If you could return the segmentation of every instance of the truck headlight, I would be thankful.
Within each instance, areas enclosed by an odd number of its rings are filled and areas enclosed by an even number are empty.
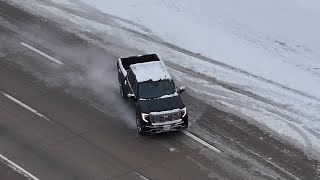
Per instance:
[[[187,112],[187,111],[186,107],[185,107],[181,109],[181,116],[184,117],[186,116]]]
[[[142,120],[146,122],[148,122],[149,116],[149,114],[143,113],[141,113]]]

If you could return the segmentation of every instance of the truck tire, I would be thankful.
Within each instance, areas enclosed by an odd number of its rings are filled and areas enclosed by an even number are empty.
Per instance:
[[[136,117],[136,121],[137,131],[139,135],[144,136],[147,134],[144,132],[142,127],[141,126],[141,125],[139,117]]]

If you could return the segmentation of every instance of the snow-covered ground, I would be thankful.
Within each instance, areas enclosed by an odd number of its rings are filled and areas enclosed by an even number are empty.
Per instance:
[[[221,1],[211,0],[129,0],[48,0],[44,1],[34,0],[11,0],[11,2],[21,5],[28,10],[50,17],[54,17],[62,23],[69,21],[77,25],[78,30],[88,31],[108,40],[114,46],[107,48],[119,56],[132,55],[134,51],[146,53],[158,53],[168,65],[171,73],[179,82],[189,86],[193,94],[219,108],[246,117],[249,121],[274,132],[301,147],[307,152],[316,155],[320,154],[320,37],[320,24],[316,22],[320,19],[320,2],[316,0],[261,0],[257,1],[245,0],[234,1],[228,0]]]

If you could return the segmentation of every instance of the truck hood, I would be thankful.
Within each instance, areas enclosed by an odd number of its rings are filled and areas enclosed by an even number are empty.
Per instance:
[[[143,100],[139,100],[139,104],[141,111],[142,112],[146,113],[155,112],[167,111],[168,110],[176,109],[180,108],[180,109],[184,108],[184,104],[180,95],[171,97],[166,98],[154,99]]]

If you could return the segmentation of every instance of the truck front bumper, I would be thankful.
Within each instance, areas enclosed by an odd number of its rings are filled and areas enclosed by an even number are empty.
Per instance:
[[[147,133],[151,133],[152,134],[165,132],[176,131],[184,129],[188,127],[188,120],[185,120],[183,119],[179,122],[174,122],[169,124],[169,123],[164,124],[160,125],[146,125],[143,127],[143,131]]]

